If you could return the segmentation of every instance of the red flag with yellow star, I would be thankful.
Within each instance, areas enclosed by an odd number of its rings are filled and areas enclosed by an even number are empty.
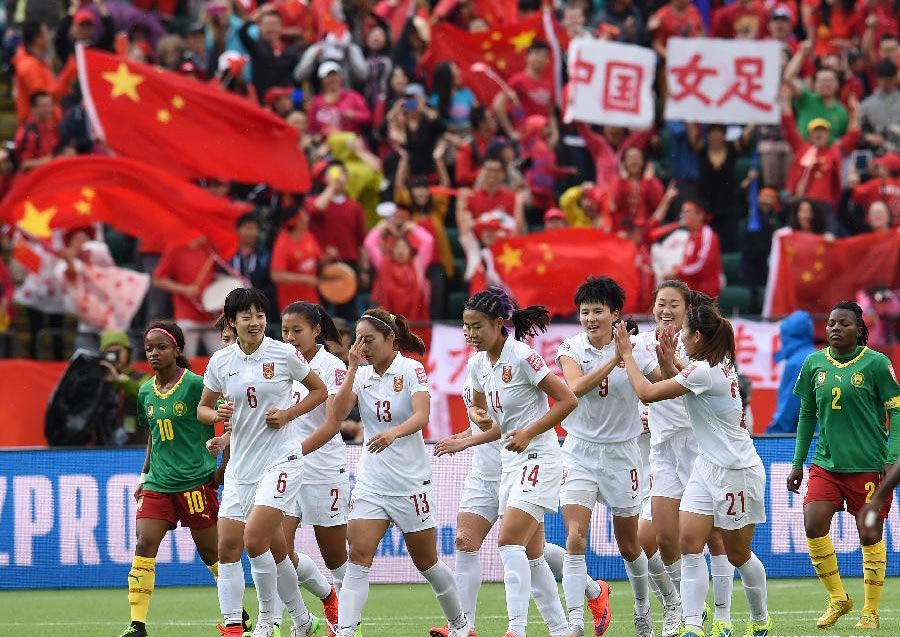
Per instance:
[[[493,73],[500,79],[506,79],[524,69],[526,51],[535,39],[547,41],[551,39],[546,32],[545,24],[552,23],[558,34],[551,34],[558,40],[561,35],[554,20],[545,20],[542,12],[536,12],[518,21],[496,25],[485,32],[471,33],[441,21],[433,26],[430,44],[422,63],[423,68],[430,73],[441,62],[452,60],[458,65],[464,84],[474,92],[482,104],[490,104],[501,88],[499,83],[491,77]],[[546,72],[552,75],[554,65],[550,63]]]
[[[640,274],[636,266],[637,248],[632,242],[596,229],[570,228],[561,230],[547,231],[501,240],[491,248],[493,263],[488,265],[492,272],[515,297],[521,306],[544,305],[556,316],[569,315],[576,311],[573,300],[576,289],[587,277],[605,275],[614,278],[626,292],[625,312],[639,311]],[[473,279],[472,293],[479,291]]]
[[[838,302],[855,299],[858,291],[880,284],[896,289],[900,286],[900,228],[890,232],[870,233],[830,241],[821,235],[802,232],[793,232],[777,236],[773,240],[769,275],[763,314],[768,317],[786,315],[796,310],[804,310],[811,313],[827,313]]]
[[[252,208],[214,195],[170,173],[131,159],[93,155],[56,159],[17,179],[13,188],[0,203],[0,223],[13,225],[34,239],[50,239],[53,230],[87,226],[99,222],[105,223],[122,232],[139,238],[147,252],[161,251],[167,246],[185,244],[203,236],[220,255],[230,257],[237,248],[237,239],[234,229],[237,218]]]
[[[77,52],[79,75],[86,108],[96,135],[118,154],[144,161],[187,178],[208,178],[254,184],[265,183],[276,189],[291,192],[305,192],[311,187],[306,157],[298,148],[298,136],[294,128],[250,100],[225,91],[217,86],[154,67],[124,59],[95,49],[80,48]]]

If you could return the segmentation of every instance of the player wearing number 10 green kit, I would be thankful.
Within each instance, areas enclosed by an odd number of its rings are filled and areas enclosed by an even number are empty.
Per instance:
[[[830,314],[827,325],[828,347],[810,355],[805,360],[794,389],[801,402],[795,453],[786,488],[797,493],[803,480],[803,467],[818,420],[819,438],[809,472],[809,481],[804,503],[804,520],[810,557],[814,568],[829,594],[828,608],[817,622],[817,628],[828,628],[853,609],[853,603],[843,587],[829,531],[834,512],[845,509],[854,516],[869,502],[881,481],[887,466],[896,462],[900,453],[900,393],[889,359],[866,346],[868,333],[860,307],[851,301],[837,304]],[[865,603],[855,628],[868,630],[879,627],[878,610],[885,577],[886,549],[881,533],[891,504],[888,498],[882,508],[877,532],[862,540]]]

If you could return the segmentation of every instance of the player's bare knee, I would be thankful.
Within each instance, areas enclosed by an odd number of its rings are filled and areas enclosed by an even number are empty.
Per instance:
[[[571,554],[583,554],[586,552],[587,540],[587,535],[585,530],[580,524],[570,524],[567,530],[566,547],[567,552]]]
[[[349,554],[349,560],[354,563],[366,567],[371,567],[374,558],[374,554],[368,551],[364,551],[354,548],[351,544]]]
[[[256,557],[261,555],[270,549],[270,540],[257,532],[254,531],[247,528],[244,534],[244,545],[249,557]]]
[[[466,529],[458,528],[455,543],[455,548],[457,551],[470,552],[477,552],[480,550],[482,542],[475,537]]]
[[[210,566],[219,561],[218,552],[215,547],[202,547],[198,546],[197,548],[199,556],[205,565]]]
[[[745,564],[751,558],[751,550],[750,546],[746,546],[730,547],[726,546],[726,554],[730,563],[735,567],[739,567]]]
[[[620,538],[616,538],[620,554],[626,561],[631,562],[635,560],[640,556],[642,549],[636,537],[626,537]]]
[[[148,537],[146,534],[138,533],[135,549],[135,555],[140,557],[155,558],[159,549],[160,541],[156,538]]]

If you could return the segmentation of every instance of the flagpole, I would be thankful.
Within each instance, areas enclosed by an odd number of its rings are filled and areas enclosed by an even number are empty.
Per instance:
[[[88,78],[87,62],[85,55],[86,45],[77,42],[75,51],[78,74],[78,79],[82,94],[84,105],[93,129],[99,141],[106,142],[106,136],[95,105],[90,89]]]

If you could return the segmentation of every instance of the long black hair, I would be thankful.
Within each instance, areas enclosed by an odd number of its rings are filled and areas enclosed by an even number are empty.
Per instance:
[[[303,301],[299,301],[291,303],[285,307],[281,314],[282,317],[289,314],[296,314],[302,316],[307,323],[313,328],[320,327],[320,333],[316,340],[320,344],[327,346],[326,341],[341,343],[341,336],[330,316],[321,305]]]
[[[698,332],[703,335],[703,343],[699,350],[693,354],[691,358],[707,361],[710,366],[714,366],[726,360],[734,365],[736,354],[735,337],[731,323],[721,315],[718,308],[709,297],[700,293],[692,292],[692,298],[685,316],[684,324],[691,332]]]
[[[442,118],[446,119],[450,117],[454,84],[453,61],[446,61],[437,65],[433,71],[432,80],[432,88],[438,99],[438,112]]]
[[[398,314],[393,314],[382,308],[370,308],[360,317],[358,321],[366,321],[386,339],[390,334],[394,335],[396,344],[399,350],[424,355],[426,351],[424,341],[418,336],[412,332],[407,318]]]
[[[177,349],[184,350],[185,344],[185,339],[183,331],[174,321],[164,320],[154,320],[147,325],[143,334],[144,341],[151,330],[160,330],[174,338],[174,344]],[[178,367],[189,370],[192,368],[186,356],[182,353],[176,355],[175,363]]]
[[[465,304],[465,309],[479,312],[493,319],[499,318],[512,323],[514,330],[514,338],[520,341],[546,331],[550,323],[550,314],[545,306],[535,305],[520,309],[515,301],[504,289],[497,287],[491,287],[472,296]],[[501,329],[504,335],[509,334],[505,326]]]
[[[850,301],[844,301],[835,305],[831,310],[847,310],[854,314],[857,327],[859,331],[857,339],[857,345],[862,346],[867,346],[869,334],[868,328],[864,320],[863,310],[856,302]]]

